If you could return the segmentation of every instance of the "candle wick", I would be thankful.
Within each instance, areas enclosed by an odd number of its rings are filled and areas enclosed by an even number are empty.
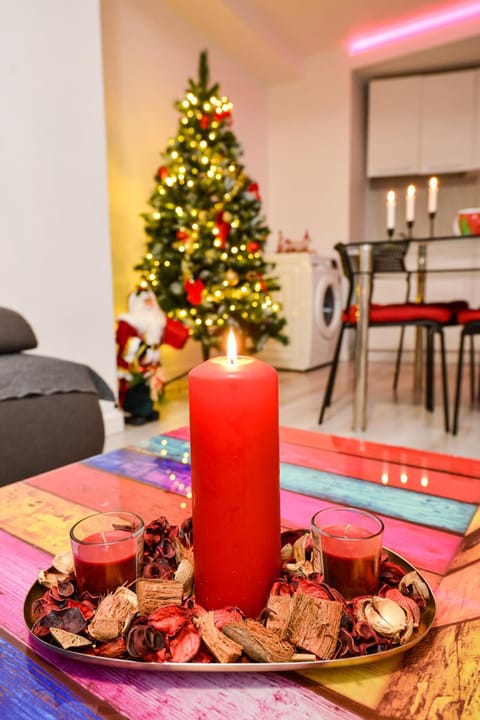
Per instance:
[[[351,524],[347,524],[345,527],[344,536],[347,537],[348,537],[350,528],[351,528]]]

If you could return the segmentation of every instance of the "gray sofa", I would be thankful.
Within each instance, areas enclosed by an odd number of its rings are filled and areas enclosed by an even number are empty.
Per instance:
[[[101,453],[103,449],[105,434],[99,399],[116,401],[112,391],[98,374],[86,365],[25,352],[38,347],[37,338],[29,323],[16,311],[0,306],[0,486],[38,474]]]

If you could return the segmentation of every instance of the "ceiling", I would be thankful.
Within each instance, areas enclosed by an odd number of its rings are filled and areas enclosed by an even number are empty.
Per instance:
[[[163,0],[175,14],[180,16],[262,82],[269,85],[296,79],[301,75],[307,57],[337,47],[346,47],[348,40],[428,13],[466,4],[467,0],[459,3],[454,0],[345,0],[233,0],[203,0],[197,3],[190,0]],[[480,43],[477,37],[451,43],[432,50],[411,54],[404,51],[401,58],[366,70],[367,74],[387,74],[465,66],[480,63]]]

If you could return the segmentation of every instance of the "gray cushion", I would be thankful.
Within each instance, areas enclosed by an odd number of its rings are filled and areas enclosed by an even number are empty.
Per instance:
[[[18,313],[8,308],[0,307],[0,354],[13,353],[35,348],[37,347],[37,339],[29,323]]]

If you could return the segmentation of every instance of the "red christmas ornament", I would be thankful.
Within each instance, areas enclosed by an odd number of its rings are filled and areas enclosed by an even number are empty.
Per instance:
[[[231,118],[231,112],[229,111],[224,111],[219,108],[215,108],[215,115],[217,120],[219,121],[226,120],[230,120]]]
[[[206,130],[210,127],[211,119],[209,115],[202,115],[199,120],[199,124],[201,128]]]
[[[224,249],[231,227],[230,223],[223,220],[223,213],[219,212],[216,217],[216,226],[218,230],[217,239],[220,240],[220,247]]]
[[[165,166],[160,166],[157,171],[156,176],[162,181],[163,181],[168,177],[169,173],[168,168]]]
[[[249,253],[253,253],[257,252],[260,248],[260,244],[256,241],[252,241],[247,244],[247,250]]]
[[[189,235],[187,231],[183,229],[180,229],[176,231],[176,238],[181,241],[182,240],[186,240],[189,236]]]
[[[259,190],[259,187],[257,183],[250,183],[248,187],[248,191],[255,195],[256,199],[260,202],[261,202],[261,198]]]
[[[256,273],[255,275],[257,279],[257,282],[259,282],[261,287],[261,290],[264,292],[268,291],[267,290],[267,286],[264,280],[264,278],[262,274],[260,273]]]
[[[200,280],[187,279],[184,284],[184,288],[186,292],[188,302],[193,305],[200,305],[202,298],[202,293],[205,288],[204,283]]]

